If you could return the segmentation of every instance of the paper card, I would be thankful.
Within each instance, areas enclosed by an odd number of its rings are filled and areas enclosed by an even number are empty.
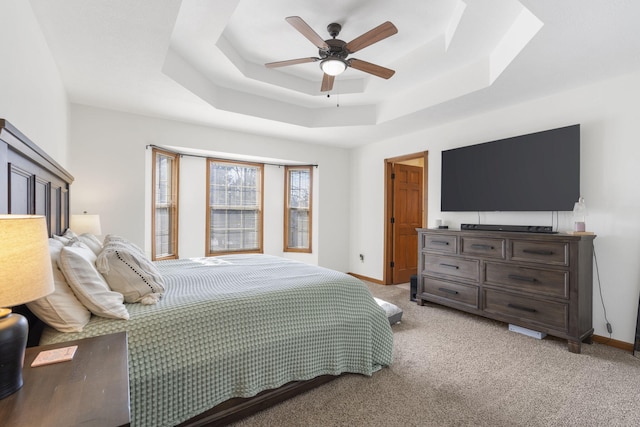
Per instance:
[[[30,367],[34,367],[72,360],[75,353],[77,349],[77,345],[66,347],[43,351],[39,353],[32,363]]]

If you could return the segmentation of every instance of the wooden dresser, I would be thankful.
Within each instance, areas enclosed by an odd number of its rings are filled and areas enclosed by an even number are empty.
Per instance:
[[[545,234],[510,232],[461,231],[433,229],[418,229],[418,268],[417,301],[421,305],[429,301],[552,335],[568,340],[569,351],[580,354],[582,342],[590,343],[593,334],[592,317],[592,264],[594,235]]]

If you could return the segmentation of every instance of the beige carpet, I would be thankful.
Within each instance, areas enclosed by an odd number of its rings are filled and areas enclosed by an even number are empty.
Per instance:
[[[408,300],[408,285],[384,286],[370,284],[373,295],[399,305],[404,311],[402,324],[394,325],[394,364],[369,377],[349,375],[239,422],[238,426],[640,426],[640,360],[629,353],[602,344],[584,345],[581,355],[569,353],[565,341],[549,337],[539,340],[508,331],[508,325],[431,304],[421,307]]]

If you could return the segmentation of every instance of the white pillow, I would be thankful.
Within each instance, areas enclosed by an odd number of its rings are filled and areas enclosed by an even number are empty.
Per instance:
[[[158,269],[145,255],[141,253],[139,248],[130,245],[123,241],[109,240],[103,248],[96,261],[96,266],[107,282],[111,290],[119,292],[124,296],[124,301],[130,303],[140,302],[144,304],[154,304],[160,299],[165,290],[163,279]]]
[[[103,244],[103,247],[111,243],[119,243],[124,245],[138,252],[143,256],[146,257],[145,252],[139,247],[130,241],[120,236],[110,234],[105,237]]]
[[[29,309],[41,320],[50,326],[61,332],[80,332],[90,319],[91,314],[87,308],[79,301],[67,283],[65,277],[58,266],[58,260],[62,249],[64,245],[61,241],[51,238],[49,240],[49,249],[51,258],[54,281],[54,292],[44,297],[26,304]]]
[[[76,233],[69,229],[67,229],[64,234],[60,236],[55,234],[52,238],[61,242],[65,245],[69,244],[72,240],[77,238],[78,237]]]
[[[74,293],[87,309],[94,314],[103,317],[121,319],[129,319],[129,314],[123,303],[123,297],[120,293],[111,291],[101,274],[97,271],[95,265],[96,256],[89,248],[73,246],[65,246],[61,251],[59,261],[60,267]]]
[[[96,256],[101,252],[103,247],[102,242],[94,235],[89,233],[85,233],[78,236],[77,237],[78,240],[86,245],[93,251]]]

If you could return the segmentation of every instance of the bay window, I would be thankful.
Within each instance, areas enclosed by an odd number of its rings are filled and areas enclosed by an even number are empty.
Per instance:
[[[177,154],[159,150],[154,148],[152,152],[153,159],[152,184],[152,260],[173,259],[178,259],[178,186],[179,158]]]
[[[207,180],[208,184],[207,201],[207,224],[206,255],[218,255],[228,253],[262,252],[262,231],[263,217],[262,213],[263,191],[263,165],[222,160],[208,159],[207,164]]]
[[[311,233],[312,217],[311,213],[312,203],[312,166],[287,166],[285,169],[285,197],[284,252],[311,252]]]

